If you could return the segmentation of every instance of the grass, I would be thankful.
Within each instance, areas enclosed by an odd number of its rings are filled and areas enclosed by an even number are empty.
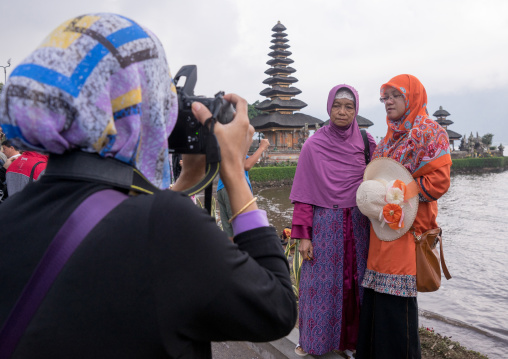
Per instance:
[[[450,338],[437,333],[431,328],[420,327],[419,331],[422,354],[422,359],[432,359],[437,358],[450,359],[485,359],[488,357],[475,351],[469,350],[464,347],[459,343],[451,340]]]

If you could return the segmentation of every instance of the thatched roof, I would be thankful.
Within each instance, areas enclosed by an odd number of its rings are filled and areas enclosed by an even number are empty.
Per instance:
[[[289,41],[288,39],[284,38],[275,38],[271,40],[272,43],[276,43],[280,42],[284,43]]]
[[[286,30],[286,27],[278,21],[278,22],[272,29],[272,31],[282,31]]]
[[[268,78],[263,81],[264,84],[268,84],[269,85],[277,83],[284,83],[289,84],[293,83],[298,82],[298,79],[294,77],[290,76],[286,77],[278,76],[273,76],[269,78]]]
[[[250,122],[256,130],[259,130],[274,127],[284,128],[285,127],[290,128],[299,127],[303,127],[307,123],[310,128],[315,127],[315,124],[321,124],[323,120],[320,120],[314,117],[300,113],[296,113],[291,115],[285,115],[277,113],[271,113],[273,114],[268,114],[257,116],[250,121]]]
[[[448,136],[450,140],[458,140],[463,136],[451,130],[447,130],[449,129],[445,130],[447,131]]]
[[[271,100],[268,99],[258,104],[255,108],[261,111],[266,111],[279,109],[298,110],[307,106],[305,102],[295,99],[288,100],[284,100],[276,98],[277,99]]]
[[[281,56],[287,57],[291,55],[292,53],[293,52],[282,50],[275,50],[269,53],[268,52],[268,56],[272,57]]]
[[[292,63],[295,62],[291,59],[287,58],[273,58],[269,60],[265,63],[271,66],[273,66],[279,64],[283,64],[287,65]]]
[[[273,34],[272,33],[272,37],[284,37],[289,35],[283,32],[277,32]]]
[[[278,73],[285,73],[290,74],[296,72],[296,71],[294,68],[290,67],[274,66],[276,67],[272,67],[265,71],[265,74],[270,75]]]
[[[275,44],[269,47],[269,48],[273,50],[281,48],[279,49],[286,49],[290,47],[290,45],[286,44]]]
[[[260,95],[267,97],[275,96],[277,95],[282,96],[284,95],[295,96],[303,92],[299,89],[295,87],[284,87],[277,85],[272,86],[274,87],[267,88],[260,92]]]
[[[450,113],[448,111],[444,110],[442,106],[440,106],[439,110],[436,111],[433,115],[433,116],[438,117],[443,117],[450,116]]]
[[[447,119],[441,120],[437,119],[439,120],[436,120],[437,123],[442,126],[446,126],[450,125],[454,123],[453,121]]]

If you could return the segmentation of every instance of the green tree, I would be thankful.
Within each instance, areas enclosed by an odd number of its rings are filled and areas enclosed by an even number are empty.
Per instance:
[[[2,91],[3,87],[3,83],[0,83],[0,94]]]
[[[255,101],[253,104],[249,104],[248,107],[248,114],[249,120],[250,120],[259,115],[262,115],[266,113],[262,111],[256,109],[255,106],[259,105],[259,101]]]
[[[481,142],[487,146],[490,146],[492,144],[492,140],[494,135],[490,133],[486,133],[488,134],[483,135],[481,139]]]

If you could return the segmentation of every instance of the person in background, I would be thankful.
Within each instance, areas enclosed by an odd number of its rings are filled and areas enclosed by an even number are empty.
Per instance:
[[[2,151],[7,158],[7,159],[11,159],[11,162],[21,155],[21,153],[18,149],[10,140],[4,140],[2,143]]]
[[[25,186],[34,181],[37,181],[44,172],[47,164],[48,156],[34,151],[24,151],[20,156],[16,157],[14,161],[10,158],[3,166],[6,171],[5,176],[8,196],[11,196],[25,188]]]
[[[361,183],[367,161],[365,152],[372,154],[377,144],[369,133],[367,149],[356,119],[359,109],[359,95],[353,87],[346,85],[339,85],[332,88],[328,95],[327,108],[330,119],[329,125],[321,128],[305,142],[299,158],[290,197],[294,205],[291,238],[300,239],[299,250],[304,260],[301,271],[299,294],[299,323],[300,339],[295,351],[300,357],[309,354],[321,355],[334,350],[344,351],[348,357],[352,357],[357,341],[360,308],[363,292],[360,286],[366,266],[368,248],[369,220],[356,208],[356,191]]]
[[[381,86],[381,96],[380,101],[384,104],[386,112],[387,133],[374,152],[373,158],[388,157],[401,163],[411,174],[418,186],[419,194],[418,210],[412,228],[401,237],[392,241],[384,241],[378,238],[374,230],[370,230],[370,244],[366,274],[363,279],[364,299],[361,315],[357,359],[374,358],[421,358],[419,334],[416,277],[415,237],[427,231],[438,227],[436,220],[438,210],[437,201],[450,187],[450,168],[452,164],[447,133],[443,128],[428,116],[427,107],[427,95],[424,87],[416,77],[406,74],[395,77]]]
[[[0,328],[13,316],[12,310],[41,258],[57,234],[84,201],[101,191],[124,199],[91,229],[57,275],[15,346],[12,358],[211,358],[211,341],[271,341],[285,336],[294,328],[297,312],[288,266],[274,228],[270,227],[265,211],[259,210],[244,175],[245,156],[254,132],[247,115],[248,102],[233,93],[223,97],[237,108],[234,119],[226,125],[216,122],[214,131],[221,149],[221,178],[230,195],[235,239],[233,243],[205,210],[199,208],[181,191],[195,184],[205,175],[205,155],[184,155],[182,172],[171,190],[166,190],[171,183],[167,142],[178,117],[178,98],[161,43],[152,32],[130,19],[116,14],[99,13],[84,15],[68,20],[47,37],[44,43],[14,69],[0,97],[0,123],[7,136],[18,143],[51,154],[43,177],[0,205],[0,217],[3,223],[0,246]],[[204,105],[196,102],[191,105],[194,116],[203,124],[212,115]],[[65,76],[74,68],[79,86]],[[91,214],[104,208],[101,202]],[[134,176],[139,182],[124,182]]]
[[[234,213],[233,212],[230,203],[228,193],[221,178],[219,179],[217,187],[217,200],[219,204],[221,222],[223,230],[227,233],[230,238],[234,235],[232,226],[230,220]],[[257,162],[260,158],[263,152],[268,149],[270,144],[268,139],[261,139],[258,149],[250,156],[246,156],[244,168],[246,181],[252,192],[252,187],[250,181],[248,172]]]

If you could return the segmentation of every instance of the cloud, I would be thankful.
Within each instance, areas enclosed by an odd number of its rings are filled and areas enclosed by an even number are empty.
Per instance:
[[[385,127],[383,106],[378,102],[380,85],[399,73],[410,73],[418,77],[426,87],[432,112],[442,105],[447,108],[446,101],[461,103],[461,122],[473,131],[480,130],[477,113],[489,118],[490,132],[508,132],[503,105],[504,100],[495,96],[482,97],[482,102],[471,100],[476,92],[493,94],[506,93],[508,86],[508,48],[505,44],[508,37],[508,0],[485,0],[481,2],[470,0],[429,0],[416,2],[404,0],[313,0],[241,0],[195,0],[179,1],[89,0],[85,2],[16,0],[2,3],[3,18],[0,24],[0,65],[4,65],[10,56],[14,67],[36,47],[50,31],[67,19],[88,12],[116,12],[131,18],[150,29],[162,40],[173,75],[182,65],[195,64],[199,67],[196,94],[211,96],[220,90],[238,93],[250,102],[265,99],[259,94],[266,86],[261,82],[266,78],[272,35],[271,29],[279,20],[286,26],[295,75],[299,81],[293,85],[303,91],[297,98],[309,104],[301,112],[326,120],[325,102],[329,89],[340,82],[353,85],[360,93],[360,113],[376,123],[370,130],[383,134]]]

